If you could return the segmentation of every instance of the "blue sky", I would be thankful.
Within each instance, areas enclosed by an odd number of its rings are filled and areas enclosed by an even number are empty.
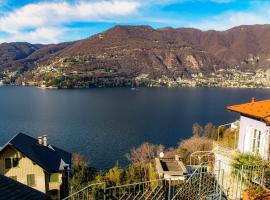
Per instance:
[[[35,43],[55,43],[76,40],[88,37],[92,35],[110,28],[118,24],[127,25],[149,25],[155,28],[164,27],[191,27],[198,28],[202,30],[225,30],[238,25],[247,24],[265,24],[270,23],[270,0],[187,0],[0,0],[0,43],[4,42],[23,41]]]

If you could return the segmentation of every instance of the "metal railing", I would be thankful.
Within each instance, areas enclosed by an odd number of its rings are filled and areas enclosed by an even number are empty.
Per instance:
[[[95,200],[104,199],[104,195],[105,193],[104,191],[106,187],[106,183],[102,182],[103,183],[99,183],[91,184],[83,188],[67,197],[61,200],[91,200],[91,199]]]
[[[224,192],[228,199],[241,199],[242,197],[242,192],[253,187],[260,186],[264,185],[264,180],[265,168],[264,166],[256,165],[244,165],[242,166],[238,169],[233,168],[230,163],[226,163],[222,161],[217,161],[216,164],[215,168],[218,169],[223,170],[224,176],[223,181],[218,183],[222,186]]]
[[[215,171],[216,172],[210,171],[209,171],[207,167],[209,164],[209,162],[204,162],[199,165],[183,184],[179,187],[174,195],[171,200],[183,200],[181,199],[190,200],[205,199],[218,195],[218,197],[220,197],[223,195],[223,191],[219,185],[219,181],[216,180],[218,179],[222,179],[223,177],[223,170]]]
[[[195,200],[214,199],[218,200],[225,199],[241,199],[242,191],[255,186],[264,184],[264,175],[265,167],[257,165],[251,166],[243,166],[239,169],[234,169],[230,164],[219,161],[209,161],[192,166],[194,170],[189,174],[183,176],[183,180],[175,179],[171,178],[167,179],[159,179],[116,186],[108,186],[104,183],[99,183],[90,185],[67,197],[63,200],[137,200]],[[205,155],[210,155],[207,151]],[[210,165],[214,167],[209,168]]]

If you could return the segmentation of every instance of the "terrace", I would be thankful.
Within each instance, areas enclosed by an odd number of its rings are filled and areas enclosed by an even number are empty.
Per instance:
[[[181,162],[178,156],[175,156],[175,158],[165,158],[159,157],[161,158],[155,158],[155,164],[157,172],[160,178],[172,179],[177,180],[184,180],[184,175],[188,174],[187,173],[187,170],[185,166],[182,161]]]

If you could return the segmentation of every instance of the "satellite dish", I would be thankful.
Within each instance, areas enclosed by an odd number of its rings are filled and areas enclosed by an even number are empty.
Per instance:
[[[159,155],[161,159],[162,158],[164,157],[164,153],[162,152],[161,151]]]

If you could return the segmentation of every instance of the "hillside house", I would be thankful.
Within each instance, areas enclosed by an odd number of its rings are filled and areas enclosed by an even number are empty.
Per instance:
[[[54,199],[60,199],[60,197],[66,196],[68,192],[68,170],[71,166],[71,154],[54,146],[55,145],[49,145],[47,140],[47,136],[45,135],[36,139],[22,133],[19,133],[3,146],[0,150],[0,174],[6,176],[51,196]]]
[[[233,105],[226,108],[229,110],[240,114],[240,126],[238,144],[238,150],[243,153],[247,153],[256,154],[260,155],[263,159],[268,160],[269,158],[269,147],[270,115],[270,100],[258,101],[254,98],[250,101],[252,102],[237,105]]]
[[[41,192],[30,187],[8,177],[1,175],[0,176],[0,199],[3,200],[51,200],[51,198],[47,195]]]

